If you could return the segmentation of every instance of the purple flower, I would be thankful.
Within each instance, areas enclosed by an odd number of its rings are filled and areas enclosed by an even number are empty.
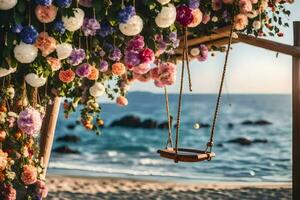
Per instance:
[[[106,72],[108,70],[108,66],[109,66],[107,61],[103,60],[101,60],[99,64],[100,65],[99,70],[101,72]]]
[[[175,42],[177,39],[177,32],[171,32],[169,35],[169,37],[170,41]]]
[[[230,15],[228,11],[226,10],[225,9],[222,15],[222,16],[225,20],[227,23],[230,19]]]
[[[197,57],[198,60],[201,61],[206,61],[208,57],[209,53],[209,51],[206,45],[200,45],[199,47],[200,53]]]
[[[104,57],[106,54],[104,50],[100,50],[99,55],[100,57]]]
[[[38,111],[33,108],[29,107],[30,108],[27,108],[19,114],[19,117],[17,123],[20,130],[28,135],[32,136],[32,135],[36,134],[40,131],[42,123],[42,119],[41,115]]]
[[[24,27],[20,33],[20,37],[23,42],[27,44],[34,44],[39,34],[36,29],[32,26],[28,26]]]
[[[125,64],[129,67],[131,67],[139,65],[141,61],[139,57],[139,52],[131,50],[132,51],[126,51],[125,54],[124,60]]]
[[[130,18],[135,15],[136,15],[136,12],[134,7],[132,6],[128,6],[119,11],[118,15],[118,19],[120,23],[127,23]]]
[[[120,61],[120,60],[122,57],[122,53],[120,49],[116,47],[114,47],[112,51],[110,53],[108,57],[110,60],[115,61]]]
[[[183,26],[188,26],[191,22],[192,24],[192,22],[194,18],[192,12],[192,11],[189,7],[185,5],[180,5],[182,6],[177,7],[176,11],[177,13],[176,17],[176,21]]]
[[[77,67],[76,72],[77,75],[82,78],[85,77],[87,77],[91,72],[91,68],[89,64],[85,63]]]
[[[108,24],[109,23],[103,22],[105,23],[101,23],[101,28],[98,32],[99,35],[104,38],[105,37],[109,36],[110,35],[115,31],[113,27]]]
[[[85,60],[86,55],[84,49],[73,49],[72,53],[71,54],[68,58],[68,63],[74,66],[76,66],[83,62],[84,58]]]
[[[199,8],[200,4],[200,0],[189,0],[189,7],[193,9],[195,9]]]
[[[125,49],[130,50],[135,50],[139,51],[143,49],[145,45],[144,38],[143,36],[139,35],[136,36],[128,42],[127,48]]]
[[[85,36],[95,36],[97,32],[100,28],[100,24],[99,23],[96,19],[92,18],[88,19],[90,18],[85,18],[82,26],[82,30]]]

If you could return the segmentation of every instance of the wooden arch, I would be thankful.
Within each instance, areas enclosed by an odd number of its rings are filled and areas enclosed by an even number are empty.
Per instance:
[[[293,136],[292,139],[293,144],[292,147],[292,174],[293,178],[292,183],[293,200],[300,200],[300,126],[300,21],[298,21],[293,23],[294,33],[294,46],[284,44],[277,42],[246,35],[239,32],[232,42],[236,43],[239,42],[267,49],[273,51],[293,56],[292,77],[292,131]],[[46,116],[43,125],[41,133],[40,147],[41,151],[40,155],[43,160],[43,163],[47,170],[50,157],[54,136],[58,115],[61,102],[61,98],[57,97],[53,97],[53,104],[47,107]],[[214,31],[210,36],[205,36],[197,38],[192,38],[188,40],[189,48],[203,43],[209,47],[214,46],[220,47],[228,43],[228,39],[230,28],[228,27],[224,27]],[[179,59],[181,56],[183,43],[180,43],[180,47],[175,51]],[[45,171],[45,177],[46,175],[46,169]]]

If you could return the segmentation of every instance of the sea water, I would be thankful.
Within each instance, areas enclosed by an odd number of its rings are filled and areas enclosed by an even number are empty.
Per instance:
[[[57,174],[79,176],[89,176],[131,178],[168,181],[168,180],[193,182],[238,181],[265,182],[280,182],[291,181],[291,146],[292,142],[291,99],[291,95],[224,95],[223,98],[215,134],[215,142],[214,151],[217,155],[211,162],[189,163],[178,163],[162,158],[156,153],[157,149],[165,147],[168,133],[167,129],[151,129],[116,127],[109,127],[110,123],[127,115],[134,115],[143,119],[151,119],[161,122],[166,121],[165,100],[163,94],[133,92],[129,94],[129,106],[121,108],[114,104],[102,104],[102,117],[105,121],[106,127],[102,129],[102,134],[98,136],[79,125],[73,130],[68,129],[67,126],[75,123],[80,113],[73,114],[68,120],[64,119],[62,110],[59,116],[55,138],[68,134],[80,135],[81,141],[77,143],[54,142],[54,148],[65,145],[82,153],[78,155],[71,155],[52,153],[49,174]],[[180,138],[180,146],[204,149],[209,138],[210,128],[194,129],[194,123],[204,123],[211,124],[215,105],[216,95],[193,94],[195,95],[184,95],[181,121]],[[266,139],[268,143],[256,143],[246,146],[227,142],[238,137],[244,137],[250,139]],[[171,113],[176,119],[178,95],[172,93],[169,97]],[[255,121],[264,119],[273,124],[265,126],[247,126],[240,124],[247,120]],[[233,123],[233,128],[227,125]]]

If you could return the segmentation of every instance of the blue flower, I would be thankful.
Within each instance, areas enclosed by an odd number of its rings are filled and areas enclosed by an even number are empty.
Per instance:
[[[54,24],[54,31],[60,33],[61,34],[65,33],[66,30],[64,24],[60,19],[58,22],[57,20]]]
[[[35,0],[36,4],[46,6],[50,6],[51,5],[53,0]]]
[[[12,30],[12,32],[16,33],[20,33],[22,31],[23,27],[21,24],[17,24],[13,26],[11,30]]]
[[[136,12],[134,7],[132,6],[128,6],[119,11],[118,15],[118,19],[120,23],[127,23],[130,18],[135,15],[136,15]]]
[[[27,44],[34,44],[39,34],[36,29],[32,26],[27,26],[25,27],[24,27],[20,33],[20,37],[22,41],[23,42]]]
[[[99,31],[98,32],[99,35],[104,38],[105,37],[109,36],[110,35],[115,31],[113,27],[111,27],[108,23],[104,22],[102,24],[101,22],[101,27]]]
[[[62,8],[66,8],[70,7],[71,3],[72,5],[72,0],[54,0],[55,4],[59,7]]]
[[[189,6],[191,9],[195,9],[199,8],[200,4],[200,0],[189,0]]]

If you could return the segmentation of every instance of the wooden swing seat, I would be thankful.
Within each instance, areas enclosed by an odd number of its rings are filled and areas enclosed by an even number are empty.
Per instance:
[[[207,160],[209,160],[213,157],[215,157],[215,153],[213,152],[206,152],[201,150],[185,148],[178,148],[178,150],[177,155],[175,149],[176,148],[168,148],[166,149],[161,149],[157,151],[160,155],[160,156],[165,158],[174,160],[176,162],[199,162]]]

